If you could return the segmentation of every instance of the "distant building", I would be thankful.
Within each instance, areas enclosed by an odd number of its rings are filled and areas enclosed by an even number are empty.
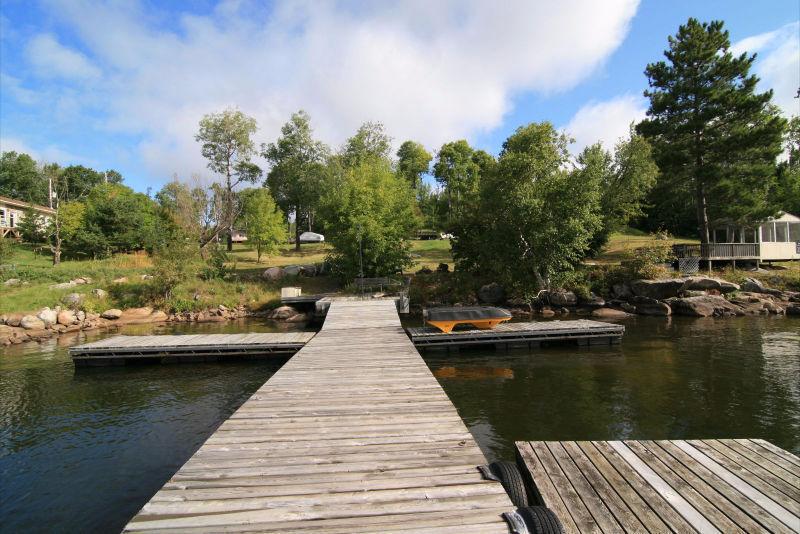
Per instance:
[[[247,236],[245,232],[240,230],[233,229],[231,232],[231,238],[232,242],[237,243],[239,243],[247,241]]]
[[[43,217],[45,221],[49,221],[55,213],[55,210],[44,206],[37,205],[3,196],[0,196],[0,237],[4,237],[20,239],[20,233],[18,228],[21,222],[25,217],[27,211],[32,209],[39,215]]]
[[[728,261],[732,262],[743,261],[758,263],[800,260],[800,217],[787,213],[782,213],[779,217],[771,218],[758,224],[750,225],[739,225],[729,222],[722,222],[712,225],[710,235],[710,243],[702,245],[676,245],[674,249],[678,258],[698,258],[703,261]]]
[[[312,232],[307,232],[300,233],[299,239],[301,243],[305,243],[324,242],[324,235]]]

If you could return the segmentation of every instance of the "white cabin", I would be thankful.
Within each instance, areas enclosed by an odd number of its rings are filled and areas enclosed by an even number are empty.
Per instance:
[[[41,217],[41,223],[46,224],[56,211],[44,206],[37,205],[3,196],[0,196],[0,237],[20,238],[19,225],[25,217],[27,211],[31,209]]]
[[[769,262],[780,261],[800,260],[800,217],[786,212],[775,218],[771,218],[755,227],[742,226],[726,223],[714,226],[711,232],[710,238],[711,244],[715,245],[709,252],[712,258],[723,259],[724,255],[732,259],[746,258]],[[732,245],[730,248],[724,245]]]

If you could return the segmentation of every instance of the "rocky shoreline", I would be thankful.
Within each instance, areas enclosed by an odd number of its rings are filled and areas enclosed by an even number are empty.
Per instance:
[[[653,280],[636,280],[614,285],[609,300],[593,294],[587,299],[580,299],[575,293],[565,290],[557,290],[542,292],[533,304],[527,308],[514,301],[507,302],[516,314],[535,313],[545,316],[572,313],[603,319],[623,318],[634,315],[658,316],[725,317],[751,315],[800,315],[800,292],[782,291],[765,287],[760,281],[750,278],[740,285],[717,278],[696,276]],[[479,294],[487,295],[493,293],[484,286]]]
[[[109,329],[127,325],[174,322],[221,322],[249,317],[258,317],[290,323],[300,323],[310,321],[312,317],[289,306],[281,306],[272,310],[252,311],[241,305],[235,308],[219,305],[218,307],[202,311],[166,314],[168,313],[148,307],[124,309],[108,309],[101,313],[94,313],[64,308],[57,306],[53,309],[46,307],[35,314],[27,314],[13,313],[0,315],[0,347],[31,341],[42,341],[62,334],[100,329]]]

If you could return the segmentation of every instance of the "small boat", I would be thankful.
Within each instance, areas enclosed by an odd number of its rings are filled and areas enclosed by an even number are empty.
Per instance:
[[[437,328],[444,333],[450,333],[456,325],[463,324],[470,324],[479,329],[491,329],[503,322],[510,320],[513,316],[506,310],[495,307],[440,307],[425,310],[425,319],[426,323]]]

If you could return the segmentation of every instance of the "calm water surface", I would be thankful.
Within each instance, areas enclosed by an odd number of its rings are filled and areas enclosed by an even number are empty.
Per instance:
[[[532,352],[476,351],[425,354],[427,361],[489,458],[513,457],[513,440],[650,438],[761,437],[796,453],[800,452],[800,321],[796,318],[745,318],[725,320],[637,318],[625,322],[627,330],[621,346],[580,349],[573,347],[550,348]],[[68,345],[85,341],[85,337],[64,338],[43,345],[27,344],[0,351],[0,531],[116,532],[191,455],[216,427],[280,367],[284,360],[213,364],[153,365],[74,370],[65,350]],[[273,325],[252,321],[226,324],[128,327],[123,334],[273,331]],[[109,335],[94,333],[88,340]]]

